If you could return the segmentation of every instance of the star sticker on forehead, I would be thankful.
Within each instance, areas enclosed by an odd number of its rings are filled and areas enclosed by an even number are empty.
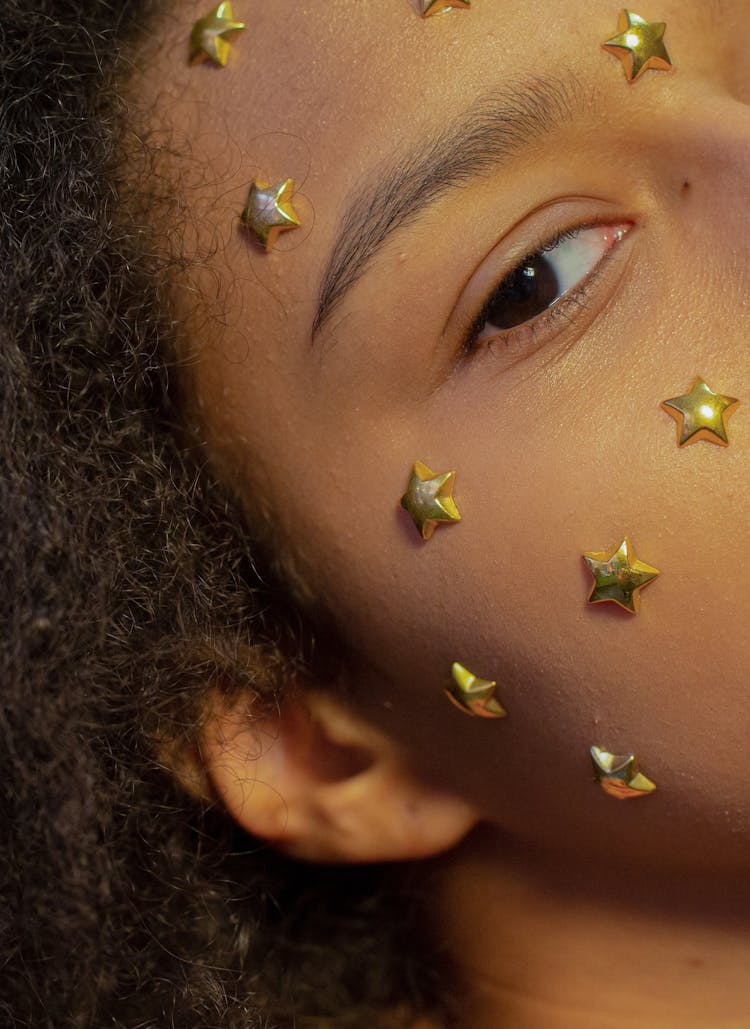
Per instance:
[[[726,426],[726,421],[740,402],[737,399],[712,392],[703,379],[696,376],[688,394],[662,401],[661,408],[677,421],[677,446],[683,447],[702,440],[726,447],[729,443]]]
[[[234,21],[231,2],[222,2],[207,15],[196,22],[193,27],[190,38],[189,63],[194,64],[209,60],[222,67],[226,66],[230,50],[229,41],[246,27],[244,23]]]
[[[454,662],[452,666],[452,676],[453,682],[444,690],[447,696],[455,706],[465,713],[473,716],[496,719],[506,717],[507,713],[500,703],[494,697],[496,686],[495,682],[482,679],[476,676],[458,662]]]
[[[297,228],[301,223],[291,203],[294,192],[293,179],[287,179],[272,186],[256,180],[252,183],[246,207],[241,216],[241,222],[252,231],[260,244],[267,251],[272,248],[280,232]]]
[[[656,790],[656,784],[640,772],[638,761],[634,754],[616,755],[593,745],[590,750],[596,778],[604,792],[618,799],[626,799],[647,796]]]
[[[453,10],[470,9],[471,0],[419,0],[420,12],[423,18],[430,17],[439,14],[447,13]]]
[[[583,559],[595,580],[588,598],[589,603],[613,602],[633,614],[638,612],[640,604],[640,591],[660,574],[657,569],[636,559],[632,545],[626,536],[621,543],[612,553],[604,552],[588,552],[583,554]]]
[[[461,517],[453,498],[452,493],[456,472],[452,471],[436,474],[418,460],[414,465],[406,491],[401,500],[401,505],[410,515],[424,540],[430,539],[439,523],[459,522]]]
[[[619,15],[618,33],[601,44],[603,48],[621,60],[628,81],[633,82],[648,70],[668,70],[673,66],[663,41],[666,24],[662,22],[649,22],[624,8]]]

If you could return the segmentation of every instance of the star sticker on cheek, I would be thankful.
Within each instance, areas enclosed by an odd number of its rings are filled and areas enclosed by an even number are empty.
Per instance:
[[[634,614],[638,612],[640,603],[640,591],[660,574],[658,570],[636,559],[630,540],[626,537],[613,553],[601,552],[583,553],[583,559],[594,577],[594,584],[588,598],[588,603],[613,602]]]
[[[496,719],[507,717],[507,712],[494,697],[496,682],[480,679],[459,663],[455,662],[452,667],[453,684],[446,688],[445,693],[455,706],[465,713],[473,716]]]
[[[294,189],[293,180],[289,179],[271,186],[255,180],[252,184],[246,207],[241,216],[241,221],[254,233],[257,240],[267,251],[272,248],[280,232],[299,227],[300,221],[291,204]]]
[[[192,30],[190,40],[189,63],[193,64],[209,60],[222,67],[226,66],[230,50],[229,41],[246,27],[244,23],[233,21],[231,2],[223,2],[203,18],[197,21]]]
[[[420,0],[420,12],[423,18],[425,18],[459,9],[469,9],[471,0]]]
[[[739,403],[738,399],[713,393],[703,379],[696,376],[689,393],[663,401],[660,406],[677,421],[677,446],[682,447],[702,440],[726,447],[729,443],[726,427],[726,420]]]
[[[450,523],[460,521],[461,517],[453,498],[452,493],[456,472],[452,471],[436,474],[418,460],[414,465],[406,492],[401,500],[401,505],[410,515],[424,540],[430,539],[439,523]]]
[[[606,51],[618,57],[622,62],[627,79],[632,82],[636,80],[648,70],[669,70],[673,65],[663,42],[666,24],[662,22],[648,22],[624,8],[620,14],[617,34],[604,42],[602,46]]]
[[[655,791],[657,785],[640,772],[638,762],[635,756],[631,754],[622,756],[612,754],[596,746],[591,746],[590,752],[594,767],[596,779],[603,790],[609,795],[619,799],[647,796]]]

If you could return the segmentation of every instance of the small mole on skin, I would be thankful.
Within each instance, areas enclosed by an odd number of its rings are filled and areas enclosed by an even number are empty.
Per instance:
[[[694,957],[687,960],[687,965],[692,968],[701,968],[705,967],[705,960],[701,958]]]
[[[690,190],[691,186],[690,182],[688,180],[684,180],[681,187],[681,191],[683,195],[687,194]]]

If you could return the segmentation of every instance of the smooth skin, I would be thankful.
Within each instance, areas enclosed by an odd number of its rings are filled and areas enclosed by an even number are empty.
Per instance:
[[[750,1025],[750,908],[745,880],[750,852],[750,797],[745,770],[750,652],[749,531],[744,502],[750,467],[750,10],[745,0],[650,0],[635,13],[667,23],[665,42],[676,67],[627,83],[620,62],[599,46],[616,31],[619,7],[603,0],[474,1],[471,8],[422,21],[407,0],[238,3],[234,15],[248,23],[224,70],[186,66],[186,39],[204,5],[181,4],[169,15],[137,84],[185,206],[184,249],[196,262],[175,288],[184,320],[185,388],[196,429],[253,517],[263,508],[295,591],[330,618],[349,652],[345,703],[300,687],[260,740],[250,711],[215,704],[195,778],[220,794],[236,819],[289,851],[312,860],[400,859],[445,851],[478,824],[470,839],[441,858],[435,913],[466,974],[463,1029],[625,1029],[723,1029]],[[391,181],[390,168],[409,151],[420,156],[475,105],[523,107],[528,92],[548,95],[543,131],[500,164],[488,158],[391,235],[311,339],[320,286],[344,217],[360,195]],[[556,317],[466,351],[462,343],[488,292],[521,258],[562,231],[595,224],[620,233],[594,278]],[[591,580],[580,554],[616,548],[625,535],[661,576],[642,593],[640,614],[586,602]],[[728,424],[730,446],[676,446],[675,425],[659,403],[687,391],[696,375],[741,402]],[[295,180],[302,228],[283,234],[269,255],[255,246],[238,219],[254,177]],[[457,469],[455,497],[463,518],[424,542],[399,504],[415,459],[438,471]],[[657,793],[621,803],[596,787],[587,751],[593,743],[615,752],[636,752]],[[441,694],[455,660],[497,684],[507,720],[463,717]]]

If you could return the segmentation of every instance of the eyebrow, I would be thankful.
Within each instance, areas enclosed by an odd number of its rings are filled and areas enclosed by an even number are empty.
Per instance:
[[[397,159],[377,169],[370,183],[358,189],[338,232],[319,290],[317,309],[312,328],[314,337],[348,291],[360,280],[368,264],[396,231],[409,225],[427,208],[452,190],[508,161],[525,147],[551,133],[574,116],[575,109],[583,106],[583,90],[576,78],[531,78],[479,99],[448,129]]]

